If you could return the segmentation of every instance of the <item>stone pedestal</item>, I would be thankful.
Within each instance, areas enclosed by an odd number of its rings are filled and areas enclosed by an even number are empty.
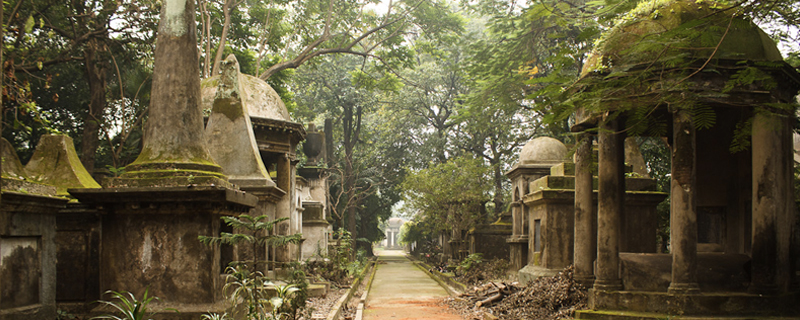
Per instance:
[[[72,202],[59,212],[56,218],[56,240],[58,245],[57,258],[57,292],[56,297],[59,309],[72,314],[82,314],[88,312],[94,302],[103,298],[99,283],[101,238],[102,234],[101,215],[93,206]]]
[[[88,189],[74,189],[69,192],[83,203],[95,205],[103,210],[102,234],[102,248],[100,256],[100,290],[130,291],[140,297],[149,288],[149,294],[161,298],[155,306],[162,305],[172,307],[184,314],[197,314],[212,311],[222,311],[225,307],[221,289],[223,267],[220,258],[219,247],[204,245],[198,240],[198,236],[218,236],[221,222],[220,215],[233,215],[246,212],[256,205],[257,199],[240,191],[217,187],[197,187],[134,188],[94,190]]]
[[[56,318],[56,214],[68,201],[64,198],[3,190],[0,211],[0,319],[15,320],[48,320]],[[50,191],[54,196],[56,189],[50,186]]]
[[[324,216],[324,208],[323,204],[317,201],[304,201],[302,204],[305,209],[303,213],[303,234],[305,239],[302,249],[302,255],[303,259],[315,259],[323,257],[327,255],[328,239],[327,231],[330,225]]]
[[[529,217],[530,221],[528,263],[518,273],[522,282],[545,276],[552,276],[573,263],[577,260],[575,249],[575,239],[596,233],[597,229],[589,230],[579,236],[575,232],[575,213],[576,165],[570,162],[564,162],[551,168],[551,174],[530,183],[530,189],[534,191],[524,197],[523,201],[530,211]],[[626,196],[623,205],[625,209],[622,217],[619,231],[622,236],[617,246],[621,252],[654,253],[656,249],[656,231],[657,225],[656,206],[665,199],[666,193],[655,192],[656,186],[654,180],[646,178],[626,178]],[[591,181],[589,193],[591,202],[586,206],[595,210],[597,206],[597,179]]]
[[[528,244],[529,240],[527,235],[522,235],[518,236],[512,236],[505,240],[509,246],[509,253],[511,268],[514,270],[518,270],[523,268],[527,264],[528,258]]]

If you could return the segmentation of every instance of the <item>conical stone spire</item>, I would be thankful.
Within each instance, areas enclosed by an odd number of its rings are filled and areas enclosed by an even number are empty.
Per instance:
[[[198,54],[196,44],[195,9],[195,1],[187,0],[164,0],[161,12],[155,55],[151,102],[145,132],[143,149],[135,162],[126,167],[126,173],[111,182],[109,186],[134,186],[138,187],[194,184],[203,185],[228,185],[220,167],[215,163],[206,146],[201,106]]]

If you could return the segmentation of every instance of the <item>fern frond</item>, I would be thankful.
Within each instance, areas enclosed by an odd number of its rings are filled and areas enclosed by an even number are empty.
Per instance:
[[[713,127],[716,122],[716,112],[709,106],[702,104],[696,103],[691,110],[692,117],[696,129],[707,129]]]

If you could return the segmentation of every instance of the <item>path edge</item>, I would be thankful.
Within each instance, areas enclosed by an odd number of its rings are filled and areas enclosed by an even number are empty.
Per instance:
[[[353,281],[351,285],[346,294],[341,297],[334,305],[325,320],[337,320],[340,316],[342,307],[346,304],[357,290],[361,283],[367,273],[371,271],[373,275],[370,277],[373,278],[374,276],[374,271],[376,264],[376,260],[371,260]],[[365,293],[368,292],[368,288],[365,288]],[[362,301],[359,306],[364,302]]]
[[[406,257],[415,265],[446,290],[451,297],[455,297],[460,295],[467,291],[467,287],[463,284],[435,270],[432,270],[432,268],[423,262],[416,259],[412,256],[406,253]]]

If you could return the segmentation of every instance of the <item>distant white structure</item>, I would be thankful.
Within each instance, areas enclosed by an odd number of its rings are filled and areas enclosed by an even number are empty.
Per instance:
[[[385,248],[390,249],[401,249],[402,247],[399,243],[399,235],[401,226],[406,222],[401,218],[394,217],[396,218],[390,218],[387,223],[387,227],[385,233],[386,238],[383,243]]]

